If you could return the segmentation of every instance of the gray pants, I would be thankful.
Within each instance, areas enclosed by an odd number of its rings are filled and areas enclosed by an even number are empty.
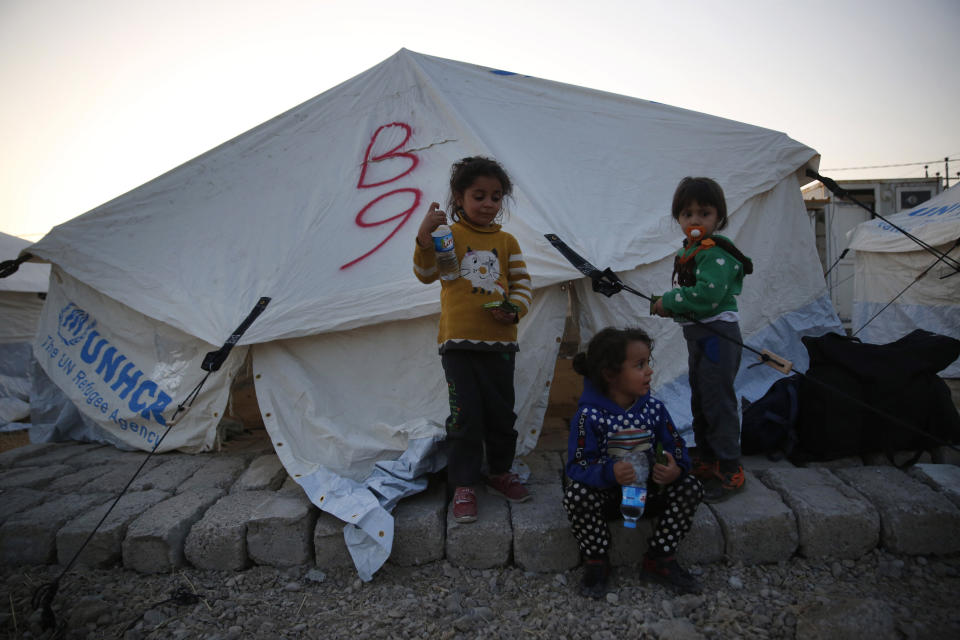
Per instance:
[[[734,322],[715,321],[708,324],[709,329],[699,325],[688,325],[682,328],[688,349],[689,383],[691,390],[691,402],[694,435],[698,452],[701,458],[734,461],[740,458],[740,428],[739,405],[734,386],[734,381],[740,366],[742,349],[740,345],[742,341],[738,323]]]

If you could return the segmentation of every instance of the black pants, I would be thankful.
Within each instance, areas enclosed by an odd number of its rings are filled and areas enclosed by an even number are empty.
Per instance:
[[[610,532],[607,521],[620,518],[619,506],[622,498],[620,487],[599,489],[574,481],[570,481],[564,495],[563,504],[581,552],[587,559],[608,555],[610,546]],[[674,554],[680,542],[690,529],[693,517],[702,499],[703,491],[701,484],[696,478],[688,474],[656,492],[649,493],[643,518],[660,516],[653,533],[648,542],[648,553],[652,556],[664,557]]]
[[[514,408],[514,374],[515,354],[511,352],[448,350],[441,357],[449,392],[450,414],[446,422],[446,448],[448,459],[448,481],[452,487],[476,484],[481,478],[481,465],[485,448],[490,475],[496,475],[510,470],[514,459],[517,437]]]

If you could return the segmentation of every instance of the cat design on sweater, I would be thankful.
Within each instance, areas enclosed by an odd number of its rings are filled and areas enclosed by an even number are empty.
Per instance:
[[[504,289],[498,282],[500,275],[500,266],[496,249],[490,251],[484,250],[474,251],[468,247],[460,265],[460,276],[470,281],[474,293],[495,294],[504,295]]]

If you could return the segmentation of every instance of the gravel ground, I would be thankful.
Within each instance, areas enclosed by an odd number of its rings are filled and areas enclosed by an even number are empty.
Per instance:
[[[798,558],[782,563],[747,567],[717,564],[690,568],[706,586],[703,596],[678,596],[640,581],[635,568],[617,568],[606,600],[586,600],[576,592],[582,569],[556,574],[533,574],[512,567],[490,570],[459,569],[444,561],[414,568],[384,567],[370,583],[362,583],[350,567],[325,572],[307,566],[284,570],[258,566],[242,572],[216,572],[185,569],[172,574],[146,575],[120,569],[75,569],[64,578],[53,604],[66,638],[182,639],[313,638],[438,638],[442,639],[589,638],[593,640],[629,638],[731,638],[938,638],[960,638],[960,557],[901,557],[875,550],[857,561],[811,562]],[[31,610],[31,595],[37,586],[59,576],[60,566],[2,569],[3,600],[7,610],[0,615],[0,636],[14,638],[53,638],[53,631],[41,631],[39,612]],[[169,600],[179,592],[189,597]]]

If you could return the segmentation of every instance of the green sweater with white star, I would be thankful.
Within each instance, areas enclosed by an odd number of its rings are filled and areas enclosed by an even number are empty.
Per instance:
[[[693,258],[695,262],[696,283],[691,286],[680,286],[666,292],[662,298],[663,307],[674,314],[675,319],[681,323],[690,319],[702,320],[715,316],[725,311],[739,311],[735,297],[741,293],[745,270],[743,264],[718,245],[701,249]],[[681,259],[697,251],[700,246],[700,241],[679,250],[677,254]]]

